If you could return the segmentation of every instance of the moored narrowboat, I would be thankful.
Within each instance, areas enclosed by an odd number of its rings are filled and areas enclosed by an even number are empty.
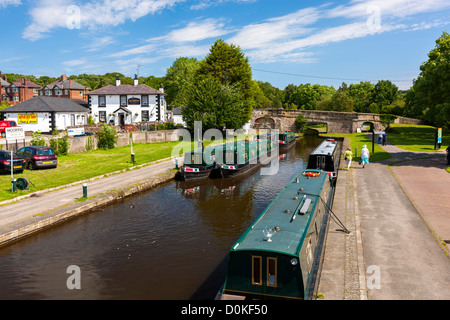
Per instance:
[[[216,160],[216,154],[220,153],[223,148],[226,146],[222,144],[223,145],[211,146],[206,148],[200,149],[185,153],[184,157],[183,164],[180,168],[177,177],[178,179],[186,181],[199,179],[206,178],[213,175],[217,174],[218,168]]]
[[[273,144],[271,140],[257,139],[246,139],[235,142],[235,148],[230,148],[224,149],[224,161],[222,164],[218,164],[222,178],[229,178],[238,176],[247,172],[252,169],[255,169],[263,164],[261,158],[269,156],[273,147]]]
[[[296,141],[296,137],[294,132],[289,131],[285,131],[278,134],[278,142],[280,151],[288,149],[294,145]]]
[[[337,172],[340,154],[340,146],[338,142],[334,139],[326,139],[310,154],[307,167],[309,169],[318,169],[330,172]]]
[[[294,177],[231,248],[229,252],[227,273],[225,282],[220,295],[220,299],[311,299],[316,288],[328,223],[329,212],[332,205],[334,190],[329,174],[321,170],[303,170],[297,173]]]

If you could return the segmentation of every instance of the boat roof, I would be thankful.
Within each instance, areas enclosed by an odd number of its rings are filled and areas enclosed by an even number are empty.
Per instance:
[[[277,252],[289,255],[297,255],[304,240],[305,233],[309,226],[312,214],[316,208],[324,184],[327,178],[327,173],[320,170],[313,170],[309,169],[305,171],[320,173],[317,177],[307,178],[302,171],[296,174],[293,178],[232,247],[230,251],[270,251]],[[296,214],[294,221],[292,218],[297,209],[301,209],[306,200],[310,199],[311,203],[306,214],[302,215]],[[278,226],[279,230],[271,237],[272,241],[268,242],[263,232],[267,228],[273,228]],[[299,190],[303,187],[303,191]]]
[[[326,139],[328,140],[324,140],[311,154],[312,155],[331,155],[334,151],[334,150],[337,146],[337,141],[336,141],[333,139]]]

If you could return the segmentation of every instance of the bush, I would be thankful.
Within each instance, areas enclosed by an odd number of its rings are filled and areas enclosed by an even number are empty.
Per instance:
[[[45,139],[41,136],[41,132],[39,130],[33,133],[33,137],[31,141],[31,146],[45,146]]]
[[[55,129],[52,133],[52,137],[50,140],[50,146],[54,151],[57,155],[67,155],[69,149],[70,143],[69,141],[67,132],[64,133],[63,137],[59,138],[58,139],[59,132]]]
[[[98,142],[97,147],[104,150],[107,149],[113,149],[118,139],[118,138],[115,127],[107,125],[108,124],[104,123],[100,131],[97,133],[98,137]]]
[[[304,132],[306,128],[307,122],[302,114],[299,114],[295,121],[296,131],[297,132],[302,133]]]

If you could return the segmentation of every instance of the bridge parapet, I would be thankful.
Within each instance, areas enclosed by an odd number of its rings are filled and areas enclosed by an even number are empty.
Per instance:
[[[384,131],[385,127],[380,121],[380,114],[367,113],[345,112],[326,111],[316,110],[302,110],[280,109],[254,109],[251,124],[251,128],[261,128],[262,125],[283,131],[289,130],[295,131],[295,120],[301,113],[307,121],[311,123],[322,123],[327,124],[328,132],[333,133],[352,133],[357,132],[357,128],[361,128],[363,123],[371,123],[376,131]],[[421,124],[420,120],[402,117],[398,117],[393,123],[408,124]]]

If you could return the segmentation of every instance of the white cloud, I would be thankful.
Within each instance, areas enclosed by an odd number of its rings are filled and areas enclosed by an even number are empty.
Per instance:
[[[225,22],[215,19],[206,19],[202,21],[194,21],[189,23],[186,27],[179,29],[171,31],[165,38],[169,41],[176,42],[190,42],[199,41],[211,38],[216,38],[231,32],[225,29]]]
[[[10,5],[15,5],[13,6],[22,5],[21,0],[0,0],[0,8],[4,8]]]
[[[177,3],[186,0],[110,0],[92,1],[78,6],[73,0],[62,0],[58,1],[48,0],[40,0],[37,4],[30,12],[32,20],[31,24],[27,26],[23,33],[23,38],[33,41],[46,37],[54,28],[94,28],[98,26],[116,26],[124,23],[128,20],[134,21],[149,14],[153,14],[172,7]]]

